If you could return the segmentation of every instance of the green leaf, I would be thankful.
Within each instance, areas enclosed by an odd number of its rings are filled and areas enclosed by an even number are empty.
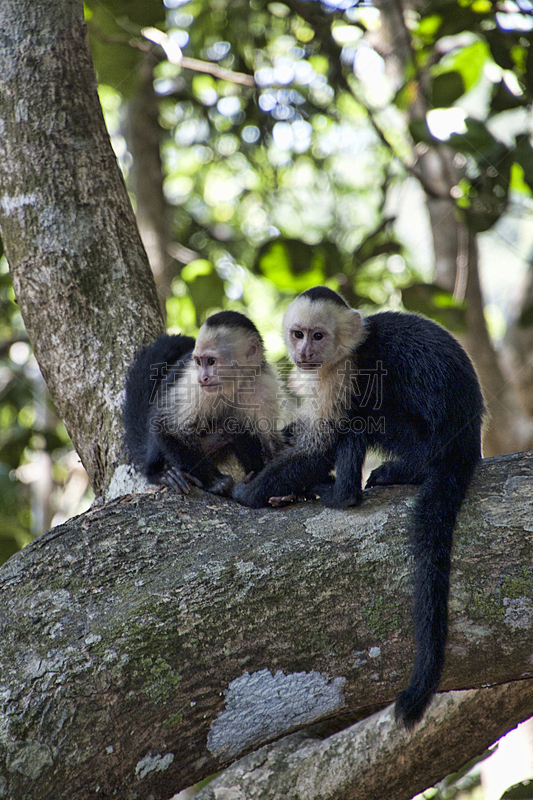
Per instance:
[[[514,160],[522,167],[523,173],[523,179],[530,189],[533,189],[533,149],[528,135],[524,134],[521,134],[516,137],[516,145],[514,151]]]
[[[430,100],[433,106],[437,108],[441,108],[451,106],[460,97],[465,93],[465,86],[462,75],[456,71],[451,71],[435,75],[432,79],[430,85]]]
[[[323,283],[326,276],[326,248],[322,244],[316,245],[309,245],[298,240],[278,238],[263,245],[259,251],[255,265],[263,275],[273,282],[280,291],[296,291],[300,292],[315,285]]]
[[[491,113],[494,114],[528,105],[528,97],[524,94],[518,96],[512,93],[503,79],[499,83],[495,85],[493,91],[490,103]]]
[[[482,41],[477,41],[466,47],[461,48],[455,53],[443,60],[442,65],[449,69],[451,68],[461,74],[466,91],[470,90],[481,78],[485,64],[490,56],[490,51],[486,42]]]
[[[204,259],[198,259],[188,264],[182,271],[181,277],[186,283],[191,300],[196,312],[196,325],[201,325],[207,313],[213,309],[221,308],[225,299],[224,284],[211,262]]]
[[[165,9],[163,0],[86,0],[88,33],[90,45],[98,81],[109,85],[117,90],[125,97],[130,97],[134,94],[138,84],[138,66],[143,54],[140,50],[131,46],[128,41],[135,36],[140,37],[140,32],[143,27],[165,26]]]
[[[524,170],[521,165],[515,162],[512,166],[510,180],[510,191],[525,195],[526,196],[531,196],[532,192],[530,188],[524,179]]]
[[[468,118],[464,121],[468,132],[464,134],[452,134],[446,142],[455,149],[461,152],[470,154],[479,163],[491,163],[498,164],[505,155],[507,150],[503,144],[497,141],[484,124],[478,120]]]
[[[511,55],[510,48],[513,43],[509,35],[502,33],[501,29],[495,28],[494,30],[485,32],[485,36],[489,46],[491,55],[496,64],[503,69],[510,70],[514,70],[516,65],[514,60]]]
[[[413,119],[409,122],[409,131],[416,144],[422,142],[428,144],[435,144],[436,140],[432,135],[428,127],[425,116],[421,118]]]
[[[187,264],[183,269],[180,276],[187,282],[193,281],[197,276],[204,275],[208,275],[212,273],[214,268],[212,263],[205,259],[195,259]]]
[[[431,14],[421,19],[415,33],[429,42],[433,41],[434,38],[443,22],[443,17],[439,14]]]

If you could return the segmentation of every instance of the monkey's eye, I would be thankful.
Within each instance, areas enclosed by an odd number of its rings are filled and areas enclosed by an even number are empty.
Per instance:
[[[197,366],[201,366],[201,361],[199,357],[195,357],[195,359],[194,359]]]
[[[303,339],[304,337],[304,335],[302,331],[296,330],[293,332],[294,337],[298,339]]]
[[[315,332],[313,335],[313,339],[316,340],[320,340],[324,338],[324,334],[321,332]]]
[[[212,357],[208,358],[207,362],[209,366],[214,366],[216,363],[216,358]]]

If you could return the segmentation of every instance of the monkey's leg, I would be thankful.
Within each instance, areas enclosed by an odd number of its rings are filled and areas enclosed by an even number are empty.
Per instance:
[[[232,438],[231,443],[236,456],[240,462],[246,474],[253,472],[258,473],[263,469],[264,465],[261,443],[259,438],[247,432],[235,434]]]
[[[404,461],[401,460],[397,461],[389,461],[385,462],[372,471],[366,483],[365,489],[380,485],[407,484],[411,484],[416,485],[421,483],[423,479],[421,472],[415,467]]]
[[[303,452],[295,448],[283,452],[270,461],[258,476],[247,483],[243,482],[236,484],[233,491],[233,498],[242,504],[254,508],[268,506],[271,497],[277,498],[305,492],[306,488],[328,481],[329,475],[334,465],[334,450],[330,448],[321,452]]]
[[[333,508],[346,508],[359,505],[362,500],[362,467],[366,452],[366,442],[360,434],[346,433],[339,436],[335,457],[335,479],[333,484],[320,487],[316,487],[321,501],[325,506]]]

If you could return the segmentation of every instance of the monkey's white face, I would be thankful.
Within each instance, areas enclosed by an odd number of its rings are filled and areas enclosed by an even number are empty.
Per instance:
[[[235,389],[236,368],[261,364],[263,356],[261,345],[257,338],[245,330],[238,328],[231,328],[222,326],[215,329],[203,326],[199,332],[193,354],[193,358],[197,371],[197,382],[206,393],[214,393],[223,391],[226,385],[232,393]]]
[[[361,336],[362,324],[360,313],[355,310],[341,307],[333,303],[325,301],[311,301],[307,298],[295,298],[288,308],[284,318],[284,334],[290,357],[300,370],[320,369],[324,366],[330,367],[347,357],[355,348]]]
[[[295,321],[289,328],[289,348],[291,357],[296,365],[303,370],[313,370],[321,367],[327,356],[330,349],[331,333],[325,328],[321,326],[308,327]]]
[[[214,351],[206,351],[194,352],[193,356],[197,371],[197,381],[205,392],[212,393],[220,391],[223,385],[218,376],[218,371],[221,364],[220,352]]]

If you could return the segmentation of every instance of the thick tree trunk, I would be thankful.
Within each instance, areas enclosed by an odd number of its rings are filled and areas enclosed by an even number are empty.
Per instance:
[[[163,329],[155,288],[125,187],[104,125],[87,40],[81,0],[1,0],[0,15],[0,227],[20,309],[48,388],[97,493],[102,492],[121,457],[121,405],[125,372],[140,344],[153,339]]]
[[[129,496],[80,517],[40,537],[0,569],[0,771],[4,798],[45,800],[109,798],[165,798],[267,742],[324,719],[340,718],[340,724],[389,702],[407,681],[413,654],[410,606],[409,512],[416,488],[397,487],[369,491],[361,509],[332,512],[312,503],[280,510],[253,511],[199,492],[185,499],[165,491]],[[468,688],[532,678],[533,589],[530,565],[533,559],[531,478],[532,452],[488,461],[479,469],[458,523],[451,584],[450,637],[442,689]],[[523,718],[512,705],[498,717],[499,733]],[[464,736],[461,762],[476,754],[480,740]],[[439,767],[448,773],[457,765],[457,746]],[[378,769],[372,798],[385,797]],[[447,749],[440,733],[439,748]]]

